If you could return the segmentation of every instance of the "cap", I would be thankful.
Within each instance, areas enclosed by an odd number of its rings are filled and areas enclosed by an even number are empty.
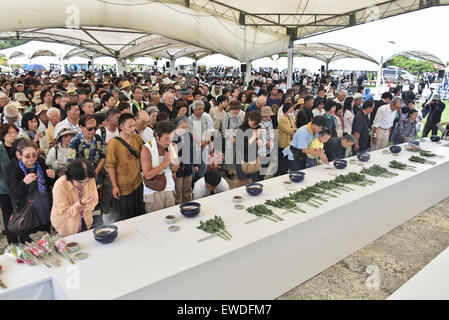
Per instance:
[[[44,104],[41,104],[37,106],[36,109],[36,113],[35,113],[37,117],[42,111],[48,111],[48,107]]]
[[[122,84],[121,88],[119,89],[123,89],[131,86],[130,82],[128,81],[124,81]]]
[[[438,93],[434,94],[432,100],[439,100],[437,101],[441,100],[440,94],[436,94]]]

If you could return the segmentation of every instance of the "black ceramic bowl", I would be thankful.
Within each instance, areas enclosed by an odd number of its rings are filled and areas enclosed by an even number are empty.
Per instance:
[[[305,177],[305,173],[301,171],[293,171],[289,173],[289,177],[291,181],[295,183],[299,183],[303,181]]]
[[[114,225],[106,225],[95,228],[93,231],[95,240],[96,240],[101,243],[105,244],[114,241],[118,234],[118,227]]]
[[[396,154],[401,152],[402,148],[400,146],[394,145],[389,147],[390,152],[394,153]]]
[[[345,160],[334,160],[333,163],[335,167],[335,168],[339,169],[343,169],[347,167],[347,161]]]
[[[361,162],[366,162],[370,160],[370,154],[358,154],[357,157]]]
[[[430,137],[431,141],[435,142],[439,142],[441,139],[441,137],[437,135],[433,135]]]
[[[262,193],[263,189],[263,185],[259,183],[251,183],[246,185],[246,190],[250,196],[256,196]]]
[[[196,216],[200,213],[201,207],[201,206],[199,203],[195,202],[186,202],[188,203],[181,204],[180,207],[180,211],[182,215],[188,218],[192,218]]]

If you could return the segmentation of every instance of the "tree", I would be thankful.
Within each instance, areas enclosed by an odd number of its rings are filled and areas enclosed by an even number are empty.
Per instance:
[[[0,49],[4,49],[20,45],[25,43],[29,41],[30,40],[0,40]]]
[[[392,59],[386,62],[383,66],[395,66],[403,69],[413,74],[418,76],[425,72],[435,72],[438,70],[434,67],[434,63],[429,61],[417,60],[404,56],[397,56]]]

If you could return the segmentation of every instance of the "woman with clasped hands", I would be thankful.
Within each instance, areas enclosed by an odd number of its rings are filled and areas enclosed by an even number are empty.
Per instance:
[[[88,230],[91,228],[93,221],[92,212],[98,202],[98,195],[95,180],[95,172],[91,164],[88,160],[80,158],[72,161],[68,166],[65,175],[59,178],[56,182],[53,189],[53,207],[51,213],[51,223],[58,233],[63,236],[67,236]]]

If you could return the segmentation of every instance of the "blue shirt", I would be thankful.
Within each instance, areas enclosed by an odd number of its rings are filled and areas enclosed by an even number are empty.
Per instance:
[[[312,140],[318,137],[319,134],[317,132],[314,136],[312,133],[309,129],[308,125],[305,125],[298,129],[293,138],[290,144],[292,146],[295,148],[300,149],[307,149]],[[287,147],[283,151],[284,156],[288,156],[288,159],[293,161],[294,159],[293,154],[290,149],[291,148]]]
[[[257,107],[256,103],[252,103],[254,104],[249,105],[246,110],[246,112],[249,112],[255,110],[259,110]]]
[[[82,133],[80,133],[71,140],[69,147],[71,149],[69,153],[69,158],[68,162],[74,159],[79,158],[84,158],[91,161],[94,168],[94,170],[102,158],[103,160],[105,157],[106,146],[103,140],[99,135],[95,134],[90,143],[86,140]]]

